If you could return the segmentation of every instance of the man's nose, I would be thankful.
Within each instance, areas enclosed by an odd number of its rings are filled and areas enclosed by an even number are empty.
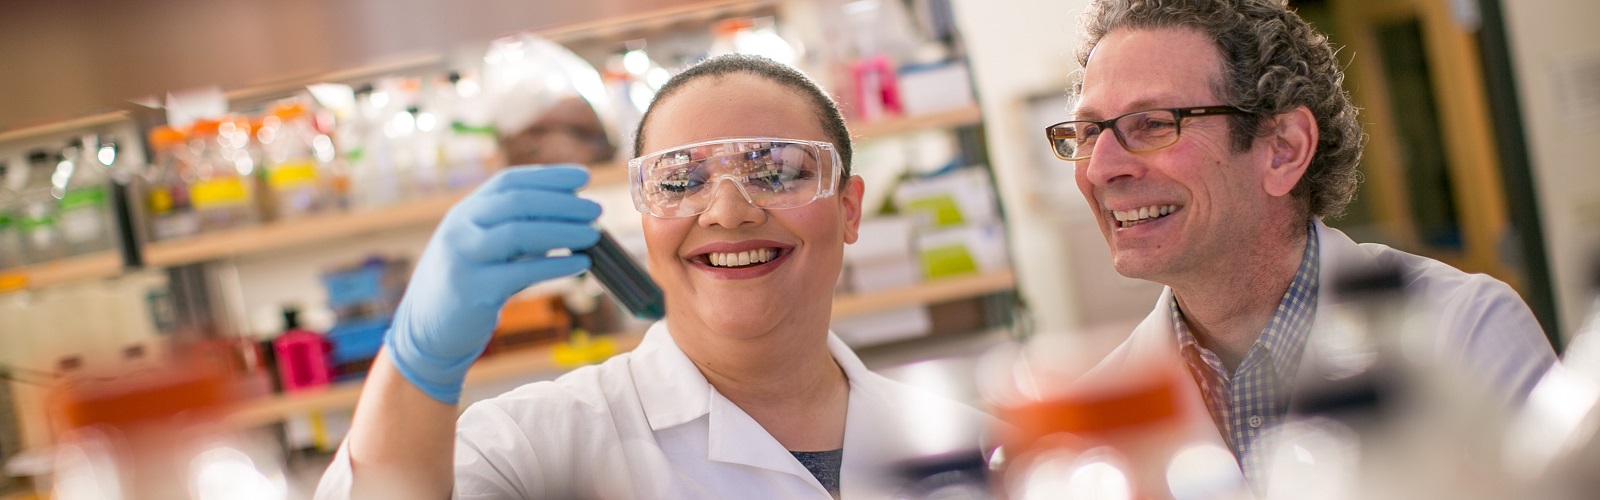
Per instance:
[[[1094,144],[1090,158],[1080,161],[1077,168],[1084,169],[1088,179],[1095,185],[1108,185],[1126,179],[1142,177],[1144,169],[1141,159],[1127,149],[1121,141],[1108,130]]]
[[[703,226],[720,226],[726,228],[735,228],[748,224],[758,224],[765,220],[766,211],[750,202],[735,180],[725,177],[713,179],[707,209],[698,217],[698,223]]]

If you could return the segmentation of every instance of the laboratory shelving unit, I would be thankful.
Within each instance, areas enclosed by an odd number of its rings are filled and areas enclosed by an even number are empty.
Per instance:
[[[138,243],[136,263],[113,251],[0,270],[0,293],[43,288],[78,281],[114,278],[134,268],[176,268],[232,259],[268,256],[284,251],[355,242],[363,237],[395,230],[418,230],[433,228],[471,189],[461,189],[380,208],[318,214],[296,219],[218,231],[174,240]],[[836,296],[832,316],[841,318],[911,306],[930,305],[1011,293],[1017,285],[1013,271],[1004,270],[935,280],[908,287],[864,294]],[[774,10],[777,0],[717,0],[700,2],[627,18],[542,30],[540,34],[558,42],[678,29],[687,24],[706,24],[718,18]],[[362,382],[350,381],[302,392],[256,396],[236,406],[227,421],[240,426],[269,425],[297,415],[354,408]],[[444,66],[442,57],[425,56],[323,74],[292,78],[225,92],[230,102],[263,102],[318,82],[356,82],[381,76],[435,70]],[[553,376],[574,366],[556,361],[557,346],[548,344],[499,353],[482,359],[469,373],[467,383],[470,388]],[[982,126],[982,112],[976,106],[906,118],[889,118],[850,127],[856,141],[884,138],[922,131]],[[59,134],[131,119],[127,111],[119,111],[9,131],[0,131],[0,142],[27,136]],[[590,165],[592,178],[588,189],[626,185],[626,165],[613,163]],[[602,336],[620,353],[638,346],[642,332],[607,332]]]

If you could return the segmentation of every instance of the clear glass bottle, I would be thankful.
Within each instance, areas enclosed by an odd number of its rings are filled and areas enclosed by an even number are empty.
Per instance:
[[[18,212],[21,204],[17,194],[9,187],[10,164],[0,160],[0,269],[19,266],[25,263],[25,253],[23,247],[19,225]]]
[[[150,241],[161,241],[190,236],[198,232],[198,222],[190,198],[189,186],[186,178],[193,178],[193,165],[196,159],[187,146],[187,135],[181,130],[168,126],[157,126],[149,134],[153,161],[144,172],[145,189],[143,195],[145,209],[149,224],[148,229]]]
[[[322,211],[328,204],[324,184],[326,163],[318,161],[313,144],[322,134],[315,129],[311,116],[302,104],[292,103],[274,107],[265,118],[254,136],[260,144],[263,154],[267,191],[273,199],[274,218],[284,220],[297,218]]]
[[[51,154],[43,150],[36,150],[29,153],[25,184],[21,194],[18,215],[18,227],[22,235],[28,263],[37,263],[64,257],[66,248],[57,221],[59,205],[52,178],[56,171],[56,165]]]
[[[254,180],[255,165],[247,150],[248,132],[244,133],[241,141],[238,125],[230,121],[202,120],[194,123],[189,139],[190,149],[197,157],[189,184],[190,201],[198,218],[201,232],[253,224],[260,219],[255,199]]]
[[[392,205],[401,199],[401,177],[396,165],[392,144],[386,134],[389,119],[395,115],[390,92],[386,90],[375,90],[368,86],[356,91],[357,109],[356,125],[352,126],[355,146],[347,149],[349,172],[349,190],[352,208],[364,209],[377,208]]]
[[[54,180],[59,192],[59,211],[58,222],[68,255],[81,255],[111,250],[114,234],[112,207],[110,203],[110,181],[108,166],[99,158],[100,144],[95,136],[86,136],[71,143],[59,154]],[[115,152],[113,147],[111,159],[114,163]]]
[[[490,124],[479,84],[472,76],[451,72],[440,88],[433,106],[439,116],[443,131],[441,143],[441,159],[444,170],[444,188],[451,190],[464,189],[476,185],[486,179],[496,167],[497,146],[495,132]]]

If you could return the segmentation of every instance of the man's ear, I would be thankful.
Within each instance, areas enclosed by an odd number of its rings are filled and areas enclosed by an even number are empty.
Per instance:
[[[849,244],[856,242],[859,236],[859,227],[862,217],[862,201],[864,190],[862,177],[853,175],[847,179],[846,183],[838,195],[844,211],[845,221],[845,234],[844,243]]]
[[[1315,117],[1307,107],[1299,106],[1291,110],[1272,117],[1272,133],[1263,140],[1271,153],[1271,163],[1263,178],[1265,190],[1271,195],[1277,197],[1287,196],[1303,177],[1314,155],[1319,135]]]

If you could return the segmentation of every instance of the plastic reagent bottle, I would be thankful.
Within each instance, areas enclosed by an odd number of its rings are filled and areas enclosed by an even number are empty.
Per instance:
[[[110,249],[112,244],[112,215],[110,206],[108,164],[102,163],[99,154],[100,147],[95,137],[89,136],[79,140],[75,140],[60,154],[56,170],[52,180],[59,192],[59,226],[69,255],[81,255]],[[115,148],[113,144],[110,160],[115,161]]]
[[[28,262],[33,263],[46,261],[63,256],[65,250],[57,223],[58,198],[54,195],[51,179],[56,170],[56,165],[51,162],[51,156],[43,150],[30,152],[25,186],[21,194],[18,227],[22,233]]]

